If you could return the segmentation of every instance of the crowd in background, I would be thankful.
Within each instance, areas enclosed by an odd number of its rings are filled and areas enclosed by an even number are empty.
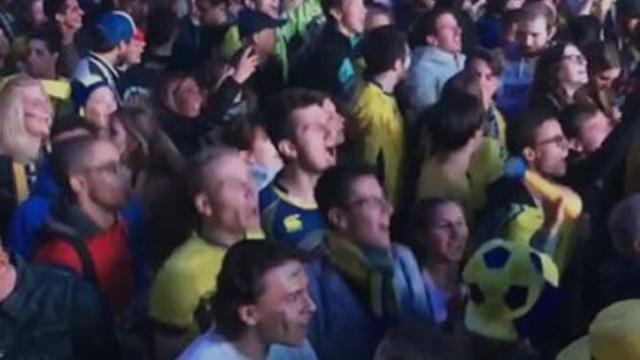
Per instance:
[[[640,0],[0,0],[0,357],[8,359],[414,360],[640,360],[640,183]]]

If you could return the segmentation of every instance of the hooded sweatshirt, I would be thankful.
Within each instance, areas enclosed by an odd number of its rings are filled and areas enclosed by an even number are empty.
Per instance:
[[[407,79],[406,89],[411,110],[418,114],[437,102],[444,86],[447,80],[463,69],[466,58],[463,54],[452,54],[434,46],[417,47],[412,56],[412,62]]]

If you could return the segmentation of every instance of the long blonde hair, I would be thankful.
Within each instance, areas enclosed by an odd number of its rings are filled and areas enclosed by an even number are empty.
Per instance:
[[[34,140],[34,136],[27,132],[25,121],[25,117],[26,109],[24,99],[25,89],[38,88],[47,100],[49,100],[40,82],[26,75],[18,75],[8,80],[0,89],[0,149],[18,162],[27,162],[35,159],[40,146],[40,140]]]

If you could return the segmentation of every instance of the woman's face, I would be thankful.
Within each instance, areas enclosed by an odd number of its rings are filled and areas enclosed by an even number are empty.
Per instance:
[[[425,237],[429,258],[439,262],[457,263],[461,261],[464,255],[469,234],[467,225],[464,214],[460,206],[453,202],[447,202],[437,207],[430,220],[427,232]]]
[[[588,80],[587,63],[586,59],[579,49],[573,45],[567,45],[565,48],[561,62],[559,73],[558,75],[561,85],[574,87],[586,84]]]
[[[177,86],[174,94],[176,110],[179,114],[190,118],[194,118],[200,115],[203,102],[203,98],[198,85],[195,80],[191,78],[188,78],[184,80]]]
[[[117,110],[117,103],[111,89],[107,86],[103,86],[93,91],[87,100],[85,107],[85,116],[87,120],[93,123],[101,129],[106,129],[109,125],[110,116]]]
[[[621,68],[617,67],[618,68],[612,68],[596,73],[593,79],[596,89],[601,90],[606,90],[613,89],[615,81],[618,79],[621,73]]]

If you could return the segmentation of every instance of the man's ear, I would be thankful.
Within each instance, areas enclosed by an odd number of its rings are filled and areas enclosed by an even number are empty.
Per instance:
[[[240,150],[239,153],[240,157],[244,160],[248,162],[251,162],[253,159],[252,153],[248,150]]]
[[[54,20],[59,23],[63,22],[64,18],[63,14],[59,13],[56,13],[54,16]]]
[[[331,8],[329,12],[330,16],[331,16],[339,23],[341,18],[342,18],[343,13],[342,10],[338,9],[334,7],[335,8]]]
[[[425,39],[427,45],[432,46],[437,46],[438,44],[438,42],[437,37],[436,37],[432,35],[427,35]]]
[[[404,70],[404,59],[396,59],[393,67],[394,71],[398,74],[402,73]]]
[[[527,164],[531,163],[535,160],[536,156],[536,153],[534,148],[527,146],[522,151],[522,156]]]
[[[348,226],[346,217],[344,213],[341,209],[337,208],[332,208],[328,211],[327,216],[329,221],[333,226],[339,230],[345,232]]]
[[[551,42],[556,34],[557,28],[555,25],[549,25],[548,30],[548,36],[547,43],[551,43]]]
[[[74,194],[80,194],[86,192],[87,185],[86,181],[83,177],[79,176],[69,176],[67,180],[69,183],[69,185]]]
[[[199,214],[203,216],[208,217],[212,216],[213,212],[213,208],[210,200],[208,196],[201,192],[196,194],[193,200],[194,201],[194,205]]]
[[[283,158],[284,159],[293,158],[297,158],[297,150],[294,144],[289,140],[285,139],[278,142],[277,147],[278,152],[280,153]]]
[[[249,326],[256,326],[259,321],[259,317],[257,313],[256,305],[242,305],[237,308],[238,315],[242,322]]]

